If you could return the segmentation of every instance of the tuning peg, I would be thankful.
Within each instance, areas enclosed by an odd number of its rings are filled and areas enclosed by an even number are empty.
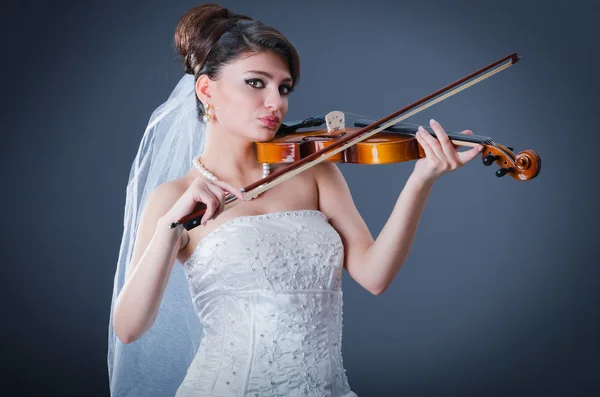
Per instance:
[[[512,169],[514,168],[510,167],[508,168],[501,168],[497,170],[495,174],[496,174],[497,177],[502,177],[508,173],[514,170]]]
[[[485,166],[489,166],[493,164],[496,159],[500,156],[496,156],[491,153],[490,153],[484,157],[482,161]]]

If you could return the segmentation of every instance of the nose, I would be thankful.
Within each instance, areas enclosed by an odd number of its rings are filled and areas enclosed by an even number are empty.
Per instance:
[[[282,110],[284,106],[284,103],[282,97],[277,88],[277,90],[269,90],[267,95],[265,99],[265,107],[272,111],[274,111],[278,112]]]

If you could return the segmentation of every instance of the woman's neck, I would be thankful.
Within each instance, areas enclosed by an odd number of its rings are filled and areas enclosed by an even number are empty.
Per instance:
[[[256,148],[254,143],[226,131],[221,130],[207,129],[203,151],[200,158],[202,166],[221,180],[238,187],[246,186],[261,178],[262,174],[262,166],[256,159]]]

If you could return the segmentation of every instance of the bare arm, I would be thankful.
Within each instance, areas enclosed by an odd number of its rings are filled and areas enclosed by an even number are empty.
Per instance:
[[[383,293],[392,282],[408,256],[428,197],[432,187],[433,182],[429,183],[425,182],[411,174],[399,196],[388,220],[384,226],[377,239],[364,253],[362,259],[363,264],[369,264],[357,270],[361,277],[368,278],[375,286],[375,295]]]
[[[400,195],[390,216],[381,232],[375,241],[355,206],[346,182],[343,176],[336,165],[331,163],[318,165],[316,176],[319,192],[319,205],[341,237],[345,247],[345,267],[351,277],[364,288],[375,295],[383,293],[393,280],[409,253],[425,203],[431,188],[431,184],[422,184],[419,179],[411,177]]]
[[[244,201],[244,196],[234,187],[224,181],[211,181],[200,177],[194,179],[189,186],[178,180],[169,181],[156,188],[149,197],[141,217],[130,265],[127,271],[125,283],[115,303],[113,325],[117,336],[123,343],[130,343],[140,338],[154,324],[178,251],[189,242],[189,235],[182,226],[172,229],[168,228],[171,222],[191,213],[198,202],[205,203],[207,208],[202,220],[205,222],[222,212],[227,191],[232,193]]]
[[[458,168],[475,158],[481,151],[481,146],[458,153],[440,124],[431,119],[430,125],[435,132],[436,139],[420,127],[416,137],[427,155],[417,161],[414,170],[401,193],[389,218],[375,242],[354,204],[345,179],[334,163],[321,163],[316,168],[315,178],[319,192],[319,203],[320,207],[341,236],[346,248],[345,268],[353,279],[370,292],[376,295],[383,293],[391,283],[409,254],[420,219],[433,184],[442,175]],[[471,130],[464,130],[464,134],[471,134]]]
[[[154,323],[172,268],[181,245],[184,229],[179,227],[171,229],[167,226],[172,220],[163,217],[183,192],[175,183],[169,182],[160,186],[150,195],[146,206],[141,217],[130,265],[127,271],[125,283],[117,299],[114,310],[114,325],[115,333],[120,340],[125,343],[130,343],[140,338]]]

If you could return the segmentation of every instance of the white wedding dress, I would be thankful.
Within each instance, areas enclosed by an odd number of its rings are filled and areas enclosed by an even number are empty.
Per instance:
[[[175,397],[208,396],[300,396],[357,397],[350,389],[343,365],[341,350],[342,334],[342,299],[341,280],[344,254],[341,238],[321,211],[314,210],[300,210],[233,218],[219,226],[202,239],[192,254],[183,265],[189,284],[193,305],[204,327],[201,344]]]

